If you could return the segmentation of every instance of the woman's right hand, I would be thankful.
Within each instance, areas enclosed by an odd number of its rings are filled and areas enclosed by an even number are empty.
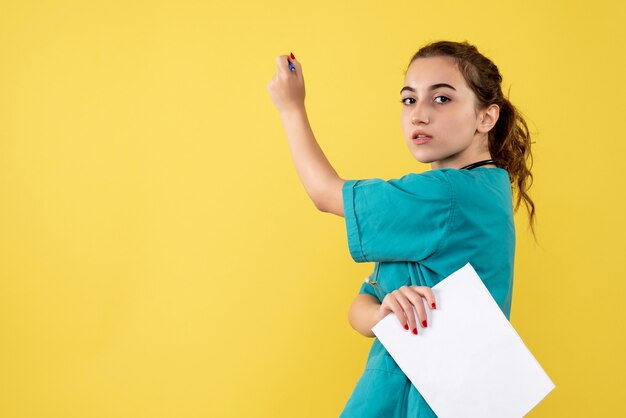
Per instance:
[[[393,311],[403,327],[408,330],[412,330],[413,334],[418,334],[417,329],[417,321],[423,328],[427,327],[427,317],[422,298],[426,298],[427,304],[431,310],[436,309],[436,302],[431,288],[427,286],[403,286],[389,293],[385,296],[376,314],[376,324]],[[413,307],[414,307],[418,317],[416,321]]]
[[[285,55],[281,55],[276,57],[277,70],[274,76],[267,85],[267,89],[275,106],[280,113],[294,109],[300,109],[304,106],[304,102],[306,93],[304,80],[301,63],[292,55],[291,62],[296,70],[290,72],[289,65],[289,56]]]

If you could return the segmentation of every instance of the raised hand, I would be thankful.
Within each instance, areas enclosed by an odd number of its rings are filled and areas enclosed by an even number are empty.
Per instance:
[[[286,55],[281,55],[276,58],[277,70],[274,76],[270,81],[267,86],[269,92],[272,100],[277,109],[281,112],[297,109],[304,107],[305,91],[304,81],[301,64],[294,58],[292,53],[292,59]],[[293,64],[294,70],[290,70],[289,61]]]

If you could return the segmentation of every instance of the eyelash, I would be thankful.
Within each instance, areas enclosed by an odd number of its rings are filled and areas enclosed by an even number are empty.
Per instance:
[[[452,100],[451,99],[445,96],[436,96],[435,99],[441,97],[446,99],[447,100],[442,103],[437,103],[439,104],[443,104],[448,102]],[[400,102],[401,103],[404,105],[407,105],[403,102],[410,99],[413,100],[415,99],[409,98],[403,98],[405,99],[401,99]]]

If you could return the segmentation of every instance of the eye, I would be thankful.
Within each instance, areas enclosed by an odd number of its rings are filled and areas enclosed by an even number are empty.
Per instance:
[[[405,98],[400,100],[400,104],[401,103],[405,105],[412,104],[414,103],[414,99],[409,97],[410,98]],[[451,99],[445,96],[438,96],[434,99],[436,100],[440,98],[445,100],[443,102],[439,101],[438,104],[443,104],[449,102]],[[412,100],[413,102],[408,103],[404,103],[408,100]]]

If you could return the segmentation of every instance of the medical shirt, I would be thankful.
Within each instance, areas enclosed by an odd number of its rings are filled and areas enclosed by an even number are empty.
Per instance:
[[[342,187],[343,202],[349,252],[356,262],[374,262],[379,265],[378,288],[364,281],[358,292],[373,295],[381,303],[386,294],[403,286],[426,286],[431,287],[469,262],[474,268],[506,317],[510,320],[515,246],[515,235],[510,178],[507,171],[501,168],[478,167],[470,170],[446,168],[431,170],[418,174],[412,173],[386,181],[378,178],[346,181]],[[437,417],[376,337],[369,352],[365,369],[344,408],[340,418],[358,417],[363,418],[374,417],[397,418],[413,417],[426,418]]]

